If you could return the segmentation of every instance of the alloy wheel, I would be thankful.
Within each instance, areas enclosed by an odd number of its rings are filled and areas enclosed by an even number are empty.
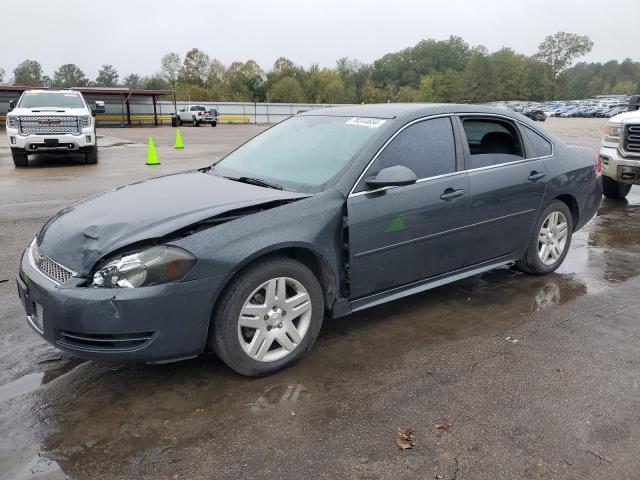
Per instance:
[[[243,305],[238,320],[238,339],[243,350],[251,359],[262,362],[274,362],[287,356],[299,346],[307,332],[311,323],[312,308],[310,295],[304,286],[296,280],[288,277],[277,277],[269,280],[261,285],[252,292]]]
[[[548,215],[542,224],[538,238],[538,255],[541,262],[547,266],[555,264],[562,256],[566,247],[568,236],[568,223],[564,214],[559,211],[555,211]]]

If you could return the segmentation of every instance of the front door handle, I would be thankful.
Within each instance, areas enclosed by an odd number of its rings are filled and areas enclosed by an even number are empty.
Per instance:
[[[528,177],[528,180],[534,182],[535,182],[543,178],[546,174],[543,172],[532,171]]]
[[[444,192],[440,197],[440,199],[447,201],[452,201],[464,195],[465,193],[464,189],[459,189],[455,190],[452,188],[447,188]]]

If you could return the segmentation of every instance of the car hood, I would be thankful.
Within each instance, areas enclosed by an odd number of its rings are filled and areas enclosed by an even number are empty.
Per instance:
[[[139,241],[161,238],[183,228],[230,211],[279,201],[303,198],[310,195],[265,188],[233,181],[199,171],[195,171],[161,177],[132,184],[85,199],[61,211],[48,221],[38,235],[37,241],[40,251],[58,263],[77,272],[81,276],[88,274],[98,260],[112,252]]]

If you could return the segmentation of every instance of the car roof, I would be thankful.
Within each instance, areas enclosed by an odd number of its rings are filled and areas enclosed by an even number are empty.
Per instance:
[[[369,117],[376,118],[391,119],[406,115],[417,116],[425,116],[450,113],[483,113],[513,116],[508,109],[492,107],[481,105],[466,104],[432,103],[386,103],[384,104],[373,104],[351,105],[318,109],[307,111],[300,114],[302,116],[332,116],[355,117]]]

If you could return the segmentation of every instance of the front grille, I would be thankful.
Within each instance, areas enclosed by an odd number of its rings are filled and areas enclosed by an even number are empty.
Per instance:
[[[32,134],[80,134],[79,118],[75,116],[20,116],[18,119],[20,133],[25,135]]]
[[[143,347],[151,341],[155,333],[154,331],[114,334],[91,334],[60,330],[58,333],[58,338],[57,343],[61,346],[82,350],[87,350],[94,351],[98,350],[103,351],[124,351],[137,349]]]
[[[31,255],[35,267],[44,275],[56,283],[61,284],[67,281],[75,275],[76,273],[60,265],[40,252],[36,243],[34,242],[31,248]]]
[[[627,125],[624,132],[623,149],[628,152],[633,154],[640,155],[640,125]]]

